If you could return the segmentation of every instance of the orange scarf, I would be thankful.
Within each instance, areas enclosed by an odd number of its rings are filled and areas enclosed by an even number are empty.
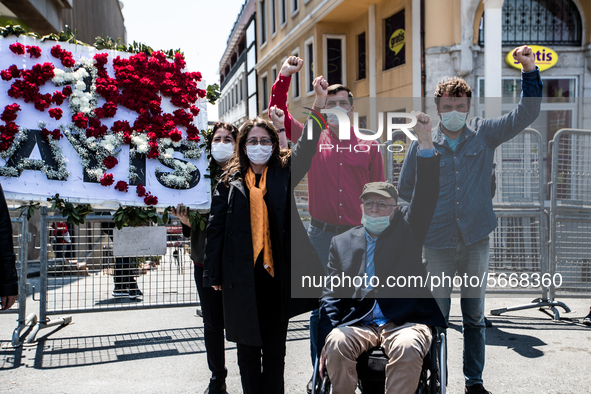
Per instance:
[[[253,257],[255,265],[258,256],[262,249],[264,267],[271,276],[274,277],[274,268],[271,244],[271,239],[267,205],[263,198],[267,191],[266,183],[267,167],[265,169],[259,183],[259,187],[256,187],[256,177],[250,166],[245,177],[245,181],[250,193],[250,217],[253,248]]]

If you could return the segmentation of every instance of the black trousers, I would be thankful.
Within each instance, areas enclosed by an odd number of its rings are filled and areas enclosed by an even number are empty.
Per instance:
[[[225,348],[224,325],[222,295],[222,291],[217,291],[210,287],[203,287],[203,267],[198,265],[194,264],[194,275],[202,311],[204,326],[204,339],[207,356],[208,365],[213,377],[225,379],[227,375],[227,370],[225,367]]]
[[[258,317],[263,346],[259,347],[237,344],[237,352],[243,390],[243,394],[282,394],[284,390],[284,372],[286,348],[286,339],[288,322],[281,322],[281,305],[279,279],[271,277],[262,266],[262,262],[259,258],[255,267],[255,286]]]
[[[128,257],[115,257],[114,282],[116,288],[127,289],[137,289],[137,284],[134,276],[136,271],[132,264],[132,258]]]

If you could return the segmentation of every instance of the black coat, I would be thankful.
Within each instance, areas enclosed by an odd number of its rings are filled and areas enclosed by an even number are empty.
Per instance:
[[[253,346],[262,346],[256,301],[254,267],[248,190],[242,179],[234,179],[230,181],[231,188],[222,181],[218,184],[214,193],[207,230],[204,267],[204,286],[221,285],[224,307],[224,315],[227,339],[241,344]],[[320,293],[308,295],[315,298],[292,298],[292,284],[301,283],[301,275],[321,275],[323,271],[320,261],[312,245],[300,220],[293,193],[293,186],[297,185],[309,168],[318,142],[320,128],[314,127],[314,139],[308,141],[303,136],[292,150],[292,157],[289,165],[283,168],[276,162],[269,162],[267,177],[267,207],[270,217],[279,233],[274,235],[272,244],[275,274],[280,282],[281,311],[277,311],[283,321],[302,313],[317,308]],[[292,267],[292,249],[297,256]]]
[[[325,288],[321,306],[321,319],[319,327],[318,349],[322,349],[326,337],[334,327],[351,325],[362,320],[372,309],[377,301],[383,314],[397,326],[408,322],[424,324],[432,326],[446,327],[446,322],[428,287],[414,286],[400,288],[387,286],[387,278],[391,276],[418,277],[426,279],[426,272],[422,260],[422,248],[437,202],[439,191],[439,155],[431,158],[417,157],[417,181],[410,206],[402,207],[396,212],[390,224],[378,238],[374,254],[375,273],[380,281],[376,289],[368,290],[364,285]],[[328,267],[329,275],[340,277],[363,277],[366,271],[366,238],[364,226],[358,226],[332,239],[330,249]]]
[[[0,296],[12,296],[18,294],[18,279],[15,261],[15,256],[13,248],[12,229],[11,219],[1,185],[0,186]]]

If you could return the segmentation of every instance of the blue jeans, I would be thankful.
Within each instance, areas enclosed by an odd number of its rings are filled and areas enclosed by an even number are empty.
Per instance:
[[[482,384],[482,373],[485,361],[485,333],[484,310],[484,299],[486,287],[486,276],[488,272],[489,250],[489,236],[470,245],[465,245],[463,239],[459,239],[456,248],[440,249],[432,249],[424,246],[424,256],[427,262],[427,270],[431,276],[443,276],[452,278],[456,274],[463,279],[465,274],[469,278],[475,276],[482,280],[484,274],[484,286],[467,287],[462,284],[461,293],[461,308],[463,320],[463,369],[466,385]],[[446,281],[443,286],[434,289],[433,294],[446,320],[449,321],[452,286]]]
[[[317,227],[310,225],[308,229],[308,236],[316,251],[324,268],[325,272],[327,272],[327,268],[329,253],[330,243],[332,239],[336,234],[332,232],[329,232]],[[312,311],[310,318],[310,345],[312,365],[314,365],[318,354],[317,344],[318,336],[319,314],[319,310],[317,309]]]

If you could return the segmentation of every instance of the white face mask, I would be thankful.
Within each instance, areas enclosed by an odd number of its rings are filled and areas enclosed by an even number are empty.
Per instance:
[[[338,119],[337,115],[332,113],[327,113],[327,123],[334,127],[338,127],[339,122]],[[337,106],[332,108],[332,109],[337,110],[339,110],[347,114],[348,114],[349,111],[348,111],[343,108],[339,106]]]
[[[460,112],[454,110],[446,113],[441,113],[441,121],[444,127],[448,130],[454,132],[458,131],[464,127],[468,113]]]
[[[216,161],[220,162],[224,162],[228,161],[234,152],[234,144],[230,143],[214,142],[216,143],[212,143],[211,154]]]
[[[247,154],[250,161],[254,164],[260,165],[265,164],[269,161],[273,151],[273,145],[267,146],[263,146],[259,144],[253,146],[246,146]]]

